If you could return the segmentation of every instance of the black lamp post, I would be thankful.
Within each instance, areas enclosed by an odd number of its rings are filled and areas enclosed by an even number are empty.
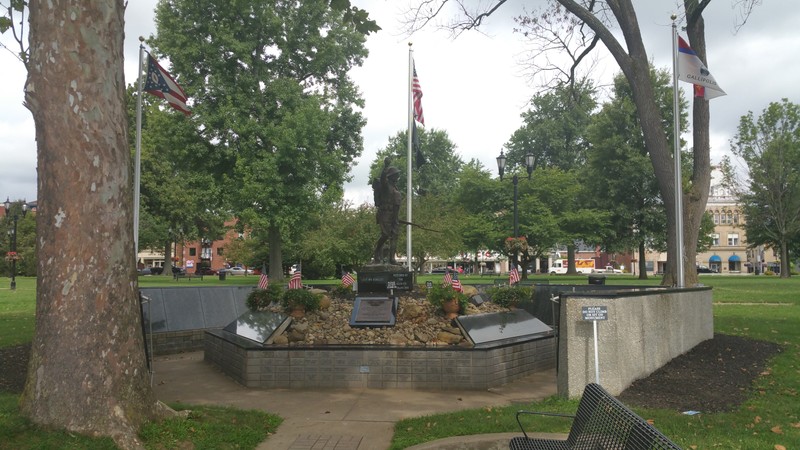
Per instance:
[[[515,239],[519,237],[518,224],[518,175],[515,173],[512,178],[512,182],[514,187],[513,194],[513,231]],[[501,148],[501,154],[496,158],[500,180],[502,181],[506,165],[507,159]],[[525,156],[525,161],[528,177],[530,179],[534,168],[535,156],[531,153],[527,153]],[[513,267],[516,267],[518,262],[518,256],[515,251],[513,263]]]
[[[18,215],[15,213],[13,217],[13,228],[11,232],[10,243],[10,251],[12,252],[11,267],[11,279],[10,290],[16,290],[16,284],[15,277],[16,273],[17,247],[17,229]],[[8,197],[4,204],[6,216],[10,213],[11,203]],[[27,202],[23,200],[22,208],[23,218],[27,210]]]

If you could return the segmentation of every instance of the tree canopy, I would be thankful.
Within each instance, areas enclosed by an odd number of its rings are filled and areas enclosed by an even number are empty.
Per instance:
[[[324,205],[339,200],[353,160],[360,155],[363,147],[361,129],[365,122],[357,108],[364,105],[359,93],[348,75],[349,68],[361,64],[367,52],[364,46],[365,34],[352,24],[344,10],[332,7],[324,0],[267,3],[255,1],[230,2],[177,0],[159,2],[156,11],[157,35],[148,40],[158,53],[169,58],[173,71],[193,102],[192,123],[206,141],[212,143],[229,168],[223,176],[223,196],[230,210],[244,226],[267,231],[270,255],[270,277],[282,278],[282,242],[297,236],[305,227],[305,219],[314,214]]]

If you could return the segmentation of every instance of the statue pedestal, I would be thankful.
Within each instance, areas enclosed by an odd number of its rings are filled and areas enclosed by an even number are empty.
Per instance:
[[[408,272],[406,267],[390,264],[369,264],[358,269],[358,292],[386,294],[397,290],[406,291],[412,291],[414,286],[414,277],[412,272]]]

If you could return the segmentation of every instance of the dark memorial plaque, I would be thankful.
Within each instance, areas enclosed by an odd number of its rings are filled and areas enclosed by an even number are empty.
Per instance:
[[[292,318],[285,314],[266,311],[248,311],[223,328],[223,330],[262,344],[271,344],[275,337],[279,336],[288,326],[291,322]]]
[[[354,327],[379,326],[392,326],[396,323],[397,301],[397,297],[356,297],[352,314],[350,320],[349,325]]]
[[[517,309],[508,312],[490,313],[465,316],[459,316],[456,320],[460,328],[476,347],[488,343],[495,343],[499,341],[516,341],[522,339],[547,336],[552,334],[552,329],[523,309]]]
[[[402,291],[409,291],[413,290],[413,274],[410,272],[385,272],[387,271],[376,272],[360,271],[358,274],[358,286],[359,292],[378,293],[389,293],[390,289]]]

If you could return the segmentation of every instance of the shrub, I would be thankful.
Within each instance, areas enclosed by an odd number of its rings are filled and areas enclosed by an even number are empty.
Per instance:
[[[280,284],[275,283],[268,285],[267,289],[255,289],[248,294],[246,302],[247,306],[252,310],[259,310],[268,307],[270,304],[280,302],[283,296],[283,288]]]
[[[438,308],[442,308],[442,304],[451,300],[454,298],[458,300],[460,308],[460,311],[465,312],[468,305],[469,298],[461,292],[457,291],[450,285],[442,285],[434,284],[428,291],[426,297],[431,304]]]
[[[306,311],[314,311],[320,308],[321,295],[315,294],[309,290],[300,288],[302,289],[288,289],[284,291],[281,299],[281,303],[285,308],[289,310],[298,308],[302,308]]]
[[[532,288],[525,286],[514,285],[512,286],[497,286],[489,289],[488,292],[491,301],[500,306],[507,307],[517,306],[522,303],[532,301],[532,296],[533,292]]]
[[[353,293],[352,286],[345,286],[341,284],[333,287],[330,292],[333,297],[338,298],[349,298]]]

